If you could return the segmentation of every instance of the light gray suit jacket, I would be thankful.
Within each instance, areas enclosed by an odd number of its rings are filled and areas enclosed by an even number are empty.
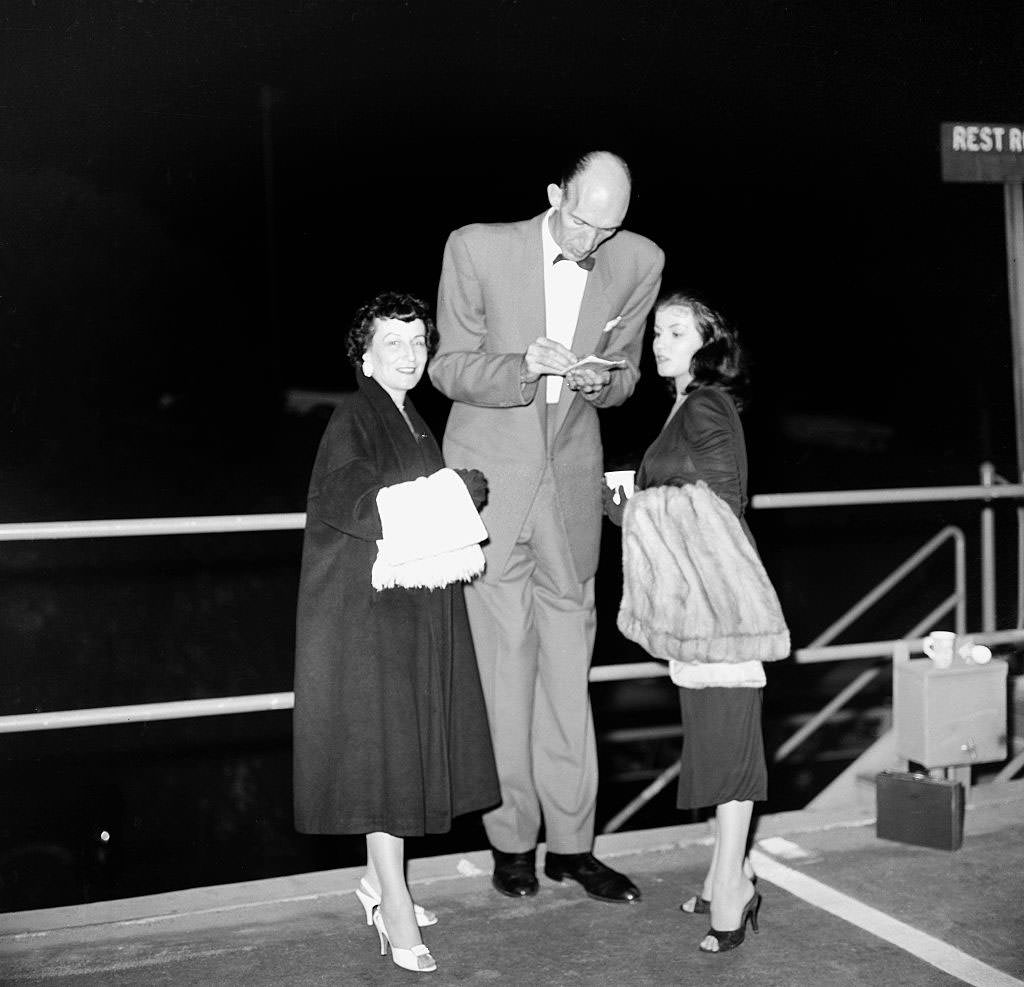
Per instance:
[[[445,248],[437,310],[440,345],[428,368],[434,385],[454,402],[444,436],[444,457],[449,466],[481,469],[489,481],[489,499],[482,516],[491,538],[485,546],[486,582],[498,581],[540,484],[546,461],[550,461],[576,572],[581,582],[595,574],[599,555],[603,456],[596,408],[621,404],[635,388],[646,319],[659,290],[665,254],[650,240],[623,230],[599,247],[586,286],[571,348],[580,358],[593,352],[608,359],[625,359],[625,366],[612,372],[611,383],[592,397],[562,387],[560,402],[548,411],[542,386],[521,383],[522,358],[529,344],[546,332],[540,216],[522,223],[470,225],[451,233]],[[548,448],[547,414],[555,414],[553,445]]]

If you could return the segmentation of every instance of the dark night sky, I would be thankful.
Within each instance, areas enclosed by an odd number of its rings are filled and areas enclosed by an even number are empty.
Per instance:
[[[894,448],[955,460],[959,479],[987,454],[1012,473],[1012,403],[1000,189],[940,183],[938,125],[951,118],[1020,121],[1024,98],[1024,4],[715,1],[589,6],[527,0],[417,4],[392,0],[6,3],[0,16],[0,281],[7,454],[29,486],[43,447],[59,451],[69,409],[81,429],[75,449],[111,448],[113,435],[147,449],[161,440],[160,403],[233,431],[243,410],[286,387],[345,387],[340,338],[353,308],[380,287],[403,287],[434,297],[443,241],[449,230],[470,221],[525,218],[545,208],[545,188],[568,153],[605,145],[627,156],[638,180],[628,225],[660,242],[668,254],[665,284],[701,290],[737,322],[755,357],[758,418],[767,443],[793,415],[848,415],[894,428]],[[263,123],[273,146],[273,264],[268,264]],[[795,485],[781,469],[760,487]]]

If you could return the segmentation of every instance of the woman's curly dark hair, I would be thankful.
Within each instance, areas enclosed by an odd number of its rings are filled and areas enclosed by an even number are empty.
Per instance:
[[[425,327],[428,357],[435,353],[439,340],[439,335],[427,304],[415,295],[387,290],[381,293],[357,310],[346,338],[346,354],[353,368],[359,369],[364,355],[371,345],[376,320],[397,319],[404,322],[423,321]]]
[[[679,290],[661,296],[655,306],[655,312],[670,306],[676,306],[691,309],[704,345],[694,354],[691,363],[691,371],[693,379],[687,387],[687,393],[704,384],[717,384],[729,393],[738,407],[743,407],[745,389],[748,383],[747,359],[736,332],[719,313],[691,295]],[[675,390],[675,382],[670,382],[673,394]]]

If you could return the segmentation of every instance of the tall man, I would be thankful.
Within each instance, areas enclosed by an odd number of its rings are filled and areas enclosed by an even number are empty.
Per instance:
[[[559,183],[547,186],[549,211],[520,223],[467,226],[450,234],[444,254],[437,313],[441,340],[428,372],[435,385],[454,402],[443,441],[447,465],[482,469],[489,482],[489,502],[482,515],[490,535],[485,576],[466,588],[467,604],[488,709],[503,802],[483,818],[495,860],[493,883],[500,892],[515,897],[536,894],[535,853],[542,819],[547,839],[545,874],[555,880],[576,879],[595,899],[632,902],[641,895],[633,883],[592,856],[598,764],[587,682],[595,632],[594,580],[599,554],[603,458],[596,408],[621,404],[635,388],[645,320],[659,289],[664,255],[653,242],[621,229],[632,186],[626,162],[607,152],[592,152],[575,161]],[[622,365],[570,369],[579,358],[593,354]]]

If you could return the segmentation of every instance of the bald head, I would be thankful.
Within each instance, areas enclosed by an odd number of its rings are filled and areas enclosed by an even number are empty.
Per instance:
[[[582,156],[561,185],[548,185],[548,198],[555,211],[549,219],[552,236],[567,259],[577,261],[586,257],[617,232],[624,219],[629,205],[631,186],[629,170],[624,161],[610,152],[598,151]]]

